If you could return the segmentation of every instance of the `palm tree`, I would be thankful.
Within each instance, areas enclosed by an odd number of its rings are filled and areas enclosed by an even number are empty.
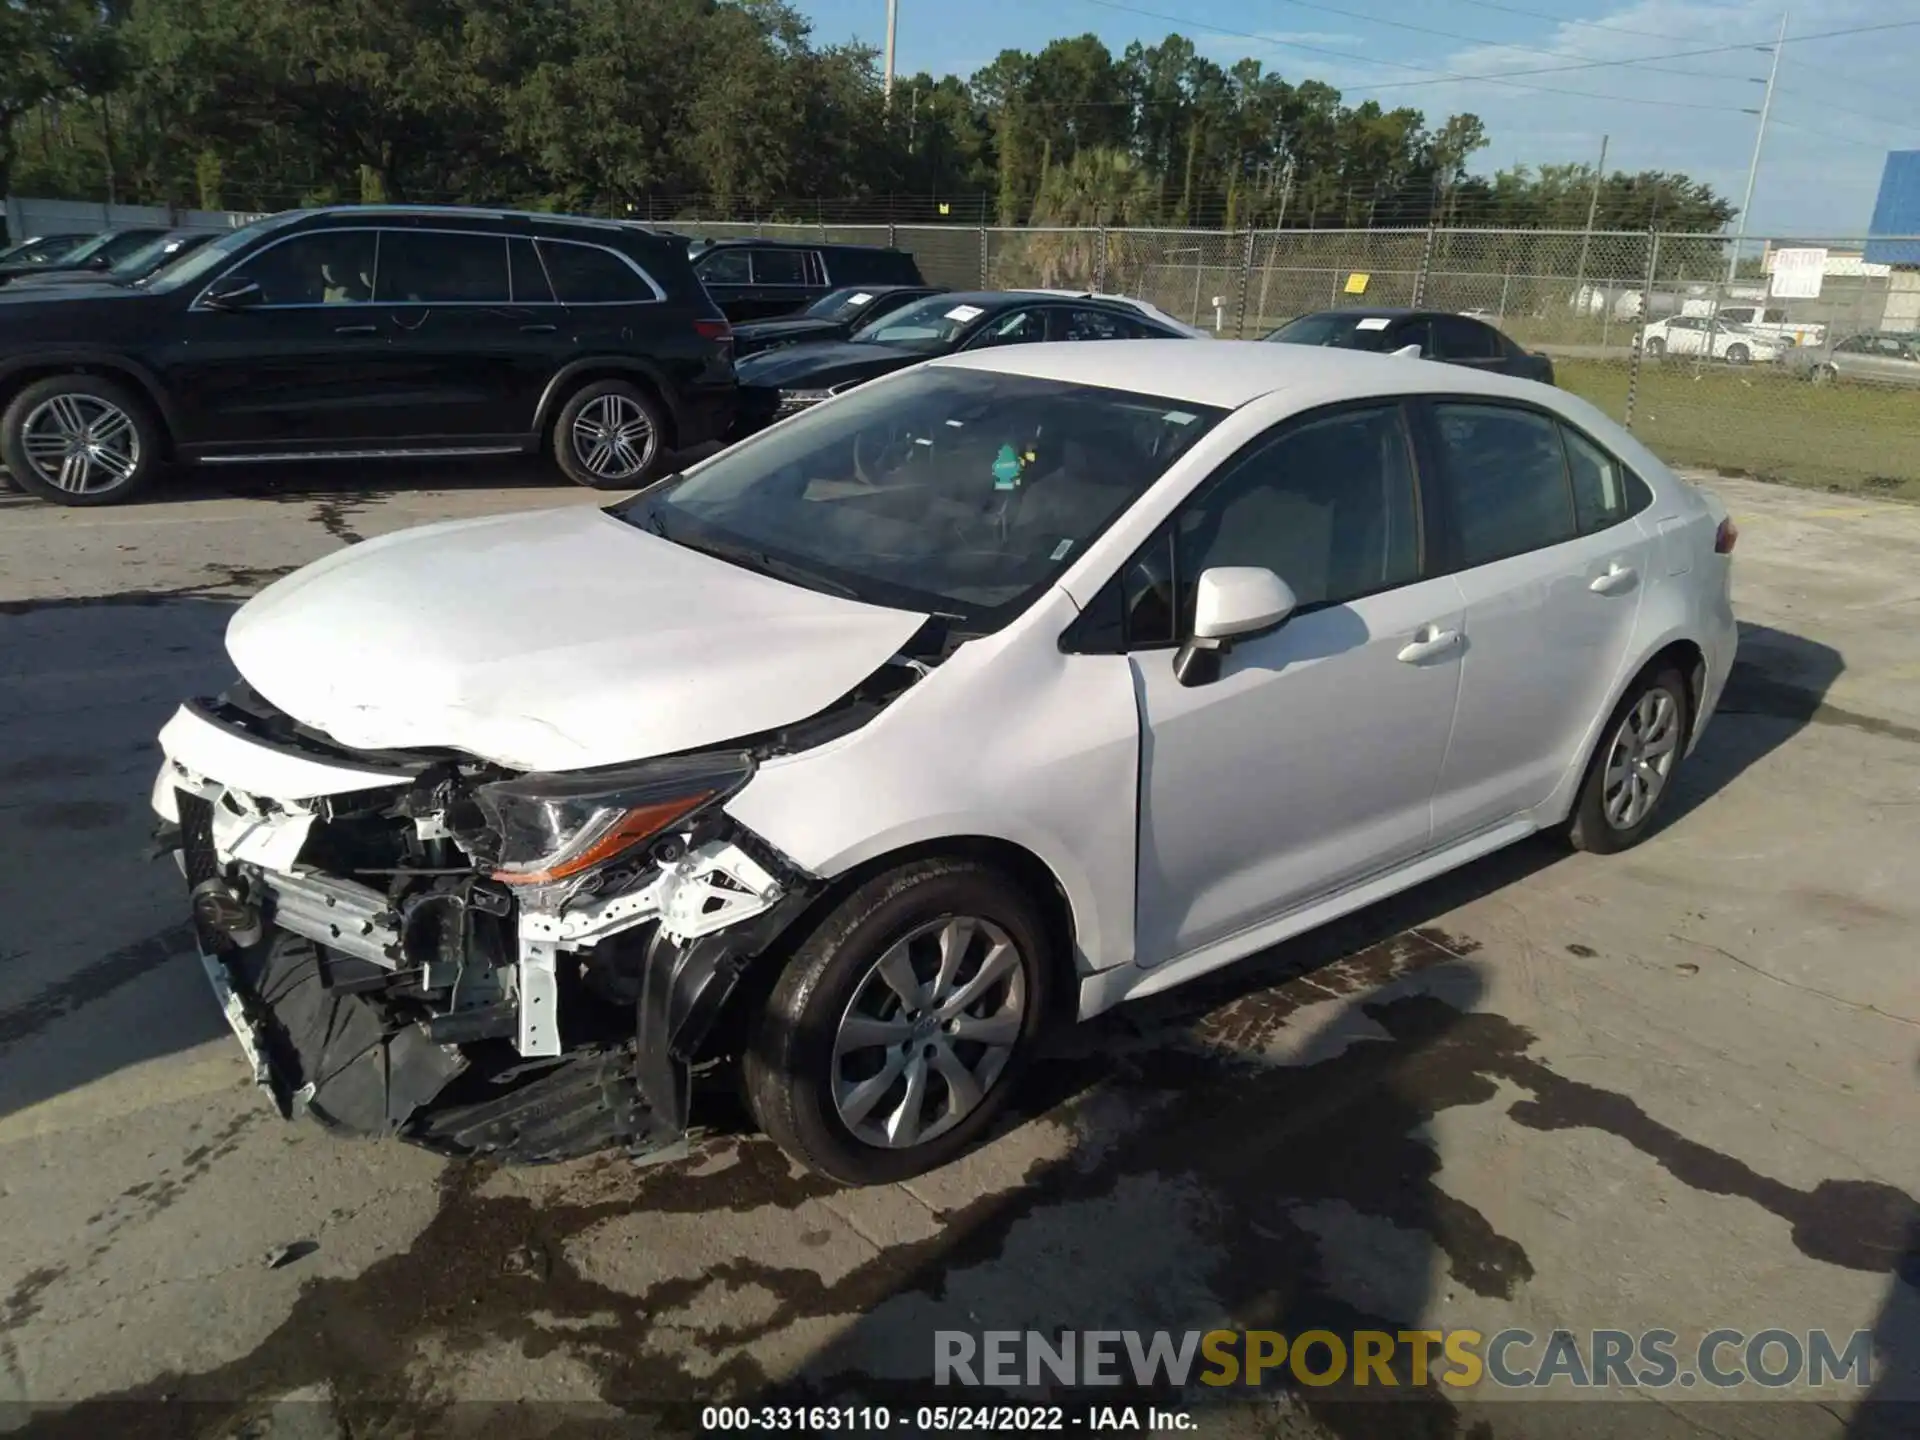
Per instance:
[[[1031,225],[1042,232],[1027,237],[1025,260],[1042,287],[1094,289],[1104,278],[1105,288],[1113,288],[1115,275],[1129,264],[1133,242],[1123,234],[1108,234],[1103,265],[1099,227],[1135,225],[1148,218],[1155,196],[1155,183],[1135,157],[1121,148],[1091,148],[1078,151],[1067,164],[1049,167],[1033,208]]]

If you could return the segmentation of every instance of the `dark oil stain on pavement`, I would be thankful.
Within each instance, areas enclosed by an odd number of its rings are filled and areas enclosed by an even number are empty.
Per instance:
[[[349,524],[350,518],[358,513],[364,502],[341,499],[326,499],[315,502],[313,506],[313,518],[327,533],[348,546],[360,542],[365,538]]]
[[[1210,1297],[1208,1317],[1141,1313],[1142,1328],[1397,1329],[1423,1312],[1432,1294],[1396,1295],[1394,1314],[1370,1313],[1327,1280],[1343,1259],[1306,1221],[1310,1208],[1338,1205],[1427,1245],[1452,1282],[1482,1297],[1510,1297],[1534,1272],[1524,1248],[1438,1184],[1445,1160],[1423,1132],[1438,1112],[1496,1100],[1503,1084],[1524,1092],[1509,1114],[1534,1130],[1593,1130],[1620,1138],[1695,1190],[1746,1199],[1785,1219],[1802,1254],[1851,1269],[1892,1270],[1913,1203],[1887,1186],[1830,1180],[1805,1191],[1767,1177],[1652,1120],[1629,1098],[1563,1077],[1530,1052],[1534,1036],[1505,1017],[1472,1010],[1480,992],[1472,944],[1432,931],[1398,936],[1276,981],[1254,969],[1230,999],[1222,982],[1094,1022],[1090,1041],[1038,1066],[1032,1091],[1059,1122],[1078,1127],[1094,1092],[1119,1092],[1142,1122],[1105,1139],[1091,1163],[1074,1154],[1034,1165],[1022,1184],[943,1212],[931,1238],[892,1245],[834,1281],[824,1280],[799,1243],[791,1266],[738,1257],[630,1294],[582,1273],[567,1246],[603,1223],[651,1210],[696,1215],[793,1208],[833,1192],[759,1139],[727,1138],[734,1162],[694,1173],[674,1166],[636,1171],[615,1157],[583,1166],[557,1199],[482,1192],[487,1166],[448,1166],[435,1215],[406,1251],[381,1258],[355,1276],[307,1281],[287,1318],[246,1355],[203,1373],[175,1375],[29,1422],[25,1437],[229,1435],[278,1395],[324,1383],[348,1432],[429,1433],[450,1416],[420,1347],[456,1358],[507,1345],[536,1360],[559,1352],[594,1375],[602,1399],[677,1433],[698,1429],[693,1402],[861,1399],[867,1403],[923,1404],[927,1385],[876,1379],[861,1367],[866,1344],[920,1330],[943,1324],[980,1329],[953,1289],[969,1270],[987,1266],[1031,1325],[1088,1324],[1073,1303],[1022,1272],[1021,1227],[1154,1181],[1172,1181],[1204,1198],[1193,1218],[1196,1278]],[[1367,1404],[1338,1389],[1295,1394],[1324,1432],[1344,1437],[1443,1437],[1480,1432],[1430,1389],[1414,1403]],[[807,1363],[804,1380],[774,1383],[741,1348],[809,1318],[864,1316]],[[685,1329],[658,1330],[658,1317],[685,1310],[715,1286],[757,1287],[777,1297],[774,1313],[731,1320],[690,1337],[711,1358],[684,1363]],[[1256,1053],[1307,1006],[1317,1034],[1328,1004],[1365,1023],[1339,1051],[1293,1066]],[[606,1433],[503,1407],[488,1435]],[[1065,1398],[1128,1403],[1125,1389]],[[1166,1256],[1139,1255],[1143,1286]],[[1131,1257],[1122,1249],[1106,1261],[1126,1276]],[[914,1294],[926,1302],[904,1311],[888,1302]]]
[[[0,617],[28,615],[48,611],[109,606],[151,608],[189,600],[215,600],[236,601],[295,570],[298,566],[254,567],[219,564],[201,567],[205,579],[165,589],[131,589],[101,594],[0,601]]]
[[[84,966],[65,979],[37,993],[21,1004],[0,1013],[0,1050],[39,1033],[61,1018],[174,960],[193,953],[194,941],[191,926],[183,922],[113,951]]]

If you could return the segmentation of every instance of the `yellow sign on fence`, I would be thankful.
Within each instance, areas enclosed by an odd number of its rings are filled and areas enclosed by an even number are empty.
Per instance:
[[[1365,293],[1370,279],[1370,274],[1361,272],[1354,272],[1349,274],[1345,283],[1344,292],[1351,295],[1360,295]]]

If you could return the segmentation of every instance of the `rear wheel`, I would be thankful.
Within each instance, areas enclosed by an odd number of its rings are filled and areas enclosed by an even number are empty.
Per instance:
[[[1041,1034],[1048,998],[1047,927],[1023,887],[997,870],[972,861],[929,859],[888,871],[851,892],[804,940],[777,981],[754,1026],[743,1064],[747,1101],[758,1123],[790,1156],[818,1173],[853,1186],[896,1182],[943,1165],[978,1143],[1006,1103]]]
[[[1813,367],[1809,377],[1812,383],[1818,385],[1825,385],[1832,384],[1838,377],[1837,370],[1831,364],[1820,364]]]
[[[1664,667],[1635,681],[1610,718],[1576,803],[1568,834],[1575,848],[1595,853],[1613,853],[1635,846],[1649,833],[1672,789],[1672,783],[1684,754],[1689,723],[1688,685],[1678,669]]]
[[[1651,358],[1658,358],[1664,354],[1666,347],[1665,341],[1657,336],[1646,341],[1644,349],[1647,356]]]
[[[0,416],[0,451],[17,486],[56,504],[79,507],[119,504],[151,481],[162,446],[161,430],[143,401],[122,384],[82,373],[48,377],[24,387]]]
[[[1745,344],[1734,344],[1727,349],[1726,358],[1730,364],[1745,365],[1751,360],[1751,351]]]
[[[629,489],[643,486],[659,474],[666,458],[667,418],[659,401],[638,386],[625,380],[609,379],[588,383],[567,400],[554,423],[551,443],[555,461],[567,478],[595,489]]]

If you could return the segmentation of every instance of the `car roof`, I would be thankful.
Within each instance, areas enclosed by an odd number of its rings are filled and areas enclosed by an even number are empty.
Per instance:
[[[830,251],[855,251],[877,253],[903,253],[893,246],[770,237],[725,237],[704,242],[704,250],[727,248],[802,248]]]
[[[585,228],[620,234],[639,234],[665,239],[685,238],[630,222],[590,216],[489,207],[381,204],[330,206],[285,212],[269,218],[276,224],[329,219],[373,220],[456,221],[497,224],[504,221],[533,226],[545,225],[567,228]]]
[[[928,362],[1159,396],[1186,403],[1235,409],[1276,391],[1297,390],[1313,404],[1383,395],[1435,392],[1474,394],[1537,401],[1563,392],[1487,371],[1373,352],[1273,344],[1257,340],[1207,343],[1171,339],[1090,343],[1059,342],[1000,347],[948,356]]]

